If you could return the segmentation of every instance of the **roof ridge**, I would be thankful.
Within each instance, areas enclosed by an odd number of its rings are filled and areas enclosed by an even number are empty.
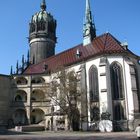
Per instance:
[[[78,61],[82,61],[84,59],[88,59],[90,55],[91,56],[96,55],[101,53],[105,53],[112,52],[112,53],[120,51],[121,52],[126,52],[126,50],[121,46],[121,42],[116,39],[112,34],[108,33],[105,33],[93,39],[93,41],[89,44],[85,46],[84,47],[82,43],[73,47],[63,51],[59,53],[48,58],[44,59],[40,62],[39,63],[30,65],[25,71],[24,73],[34,73],[39,72],[39,73],[43,72],[42,70],[42,66],[46,64],[47,66],[48,64],[48,69],[53,69],[58,65],[65,65],[75,63]],[[78,49],[80,50],[82,55],[81,55],[79,59],[76,58],[76,49]],[[89,47],[89,45],[92,45],[92,47]],[[109,49],[108,47],[109,45]]]
[[[31,67],[36,66],[46,61],[46,59],[49,60],[49,59],[53,59],[53,58],[63,54],[64,53],[69,52],[71,50],[76,48],[80,46],[83,46],[83,45],[81,42],[80,44],[68,49],[63,51],[48,58],[43,59],[42,61],[36,64],[33,64],[28,67]],[[112,36],[114,38],[110,33],[104,33],[100,35],[93,39],[93,40],[90,44],[91,44],[97,39],[102,37],[108,34]],[[90,45],[88,43],[88,45],[86,45],[86,46]],[[85,46],[84,46],[84,47],[85,47]]]

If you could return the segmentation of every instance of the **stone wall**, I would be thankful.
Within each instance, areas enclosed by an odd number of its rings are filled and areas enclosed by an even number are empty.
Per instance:
[[[10,86],[11,88],[10,84],[11,86],[10,80],[10,76],[2,75],[0,75],[0,131],[4,130],[6,128],[8,120],[10,113],[9,113],[10,97]]]

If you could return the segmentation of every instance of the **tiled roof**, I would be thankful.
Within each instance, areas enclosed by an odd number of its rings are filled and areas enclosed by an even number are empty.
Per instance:
[[[25,70],[24,74],[37,74],[46,72],[45,67],[46,65],[47,71],[51,71],[56,69],[61,66],[68,66],[72,64],[80,62],[84,60],[86,60],[92,57],[94,57],[98,55],[115,53],[119,53],[126,52],[126,50],[122,47],[120,42],[113,37],[110,33],[105,33],[107,34],[104,34],[95,38],[92,42],[92,43],[86,46],[84,46],[81,44],[77,46],[67,50],[63,52],[48,58],[44,60],[37,64],[31,65]],[[80,54],[80,55],[79,59],[76,55],[77,50],[79,50]]]

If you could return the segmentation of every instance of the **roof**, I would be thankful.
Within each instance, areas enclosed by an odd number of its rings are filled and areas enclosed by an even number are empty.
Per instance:
[[[65,51],[63,52],[50,57],[43,60],[39,63],[37,64],[31,65],[27,68],[23,74],[39,74],[44,73],[48,71],[48,72],[56,69],[61,66],[69,66],[76,63],[81,62],[90,58],[100,55],[108,53],[110,54],[115,53],[122,53],[127,51],[122,47],[120,42],[116,39],[109,33],[106,33],[102,35],[95,38],[94,39],[90,45],[84,46],[81,44]],[[80,55],[78,58],[76,55],[77,49],[80,53]],[[48,69],[46,70],[45,71],[45,66]]]

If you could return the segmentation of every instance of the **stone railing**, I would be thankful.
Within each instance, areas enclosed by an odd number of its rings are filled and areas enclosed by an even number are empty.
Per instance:
[[[46,101],[32,101],[32,107],[46,107],[50,105],[50,102]]]
[[[13,101],[11,105],[13,107],[26,107],[27,106],[27,102],[25,101]]]

